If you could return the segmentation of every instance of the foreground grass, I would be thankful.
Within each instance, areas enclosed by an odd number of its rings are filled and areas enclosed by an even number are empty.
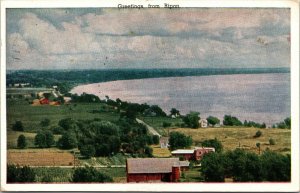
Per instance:
[[[74,172],[74,168],[69,168],[49,167],[40,167],[38,168],[33,168],[36,174],[36,182],[62,182],[71,182],[72,177]],[[96,169],[107,175],[113,178],[113,181],[116,182],[121,183],[126,182],[126,168],[98,168]]]
[[[224,150],[232,150],[238,148],[242,148],[253,152],[258,153],[258,148],[256,147],[256,143],[260,143],[261,149],[262,151],[268,148],[271,150],[281,153],[290,153],[291,145],[291,130],[285,129],[260,129],[256,128],[234,127],[225,127],[223,128],[201,128],[197,129],[183,128],[178,128],[170,129],[170,131],[177,131],[185,134],[192,137],[196,146],[201,144],[201,141],[208,139],[212,139],[216,138],[222,142]],[[258,130],[262,131],[262,136],[255,138],[253,137]],[[269,140],[270,138],[274,139],[276,144],[274,145],[269,145]]]

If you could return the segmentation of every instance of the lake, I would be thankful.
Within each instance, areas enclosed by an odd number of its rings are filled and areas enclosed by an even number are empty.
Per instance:
[[[283,121],[284,118],[290,116],[291,103],[290,86],[290,73],[276,73],[272,74],[246,74],[224,75],[198,76],[161,78],[157,78],[130,80],[124,80],[84,85],[78,86],[72,89],[71,93],[76,93],[80,95],[84,92],[97,95],[103,100],[106,95],[113,99],[119,98],[124,101],[153,104],[159,105],[168,115],[171,108],[176,108],[183,114],[193,111],[200,112],[200,117],[205,118],[210,115],[215,116],[222,120],[223,116],[226,114],[238,117],[241,121],[248,120],[259,122],[264,122],[269,126],[275,123]]]

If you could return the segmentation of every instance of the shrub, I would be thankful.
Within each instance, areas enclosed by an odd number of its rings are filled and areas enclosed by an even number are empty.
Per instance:
[[[50,125],[50,119],[46,118],[44,119],[40,122],[40,124],[42,127],[46,127]]]
[[[153,142],[153,144],[157,145],[158,143],[159,145],[159,136],[158,135],[154,135],[152,136]]]
[[[96,151],[94,146],[92,145],[85,145],[81,147],[80,150],[81,155],[85,156],[87,158],[93,157],[94,156]]]
[[[163,124],[162,124],[164,128],[170,127],[171,125],[171,123],[169,122],[163,122]]]
[[[24,131],[24,129],[23,125],[21,121],[16,121],[12,128],[12,130],[17,131]]]
[[[208,124],[209,124],[213,126],[215,126],[215,125],[220,123],[220,120],[216,117],[210,116],[207,118]]]
[[[255,133],[254,137],[257,138],[261,136],[262,134],[263,133],[259,130]]]
[[[26,139],[24,135],[23,134],[19,136],[17,142],[17,147],[21,149],[24,149],[27,145]]]
[[[275,145],[276,144],[274,139],[270,138],[269,141],[270,146],[271,145]]]
[[[109,176],[104,174],[92,167],[87,167],[87,166],[84,168],[77,168],[74,172],[72,179],[73,182],[113,182],[112,178]]]
[[[22,167],[18,167],[14,165],[7,165],[7,182],[33,182],[35,181],[36,175],[34,171],[30,167],[26,166]]]

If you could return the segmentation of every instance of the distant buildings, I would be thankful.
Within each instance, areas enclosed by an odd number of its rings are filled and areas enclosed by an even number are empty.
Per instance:
[[[179,158],[129,158],[126,162],[127,182],[177,182],[180,178],[181,170],[185,170],[189,167],[189,162],[185,161],[179,161]]]
[[[199,125],[201,128],[205,128],[208,127],[208,123],[207,119],[200,119],[199,121]]]
[[[175,150],[171,152],[172,156],[177,157],[181,157],[185,159],[183,160],[201,160],[204,155],[210,152],[215,152],[215,148],[209,147],[196,147],[193,149],[181,149]]]

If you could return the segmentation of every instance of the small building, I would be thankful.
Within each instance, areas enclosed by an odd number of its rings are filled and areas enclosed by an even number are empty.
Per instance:
[[[159,141],[160,141],[160,147],[163,148],[168,148],[169,146],[169,137],[161,137]]]
[[[45,104],[49,104],[50,100],[49,102],[49,99],[45,98],[43,98],[39,100],[40,102],[40,104],[45,105]]]
[[[184,162],[184,163],[179,161],[179,158],[129,158],[126,162],[127,183],[128,182],[176,182],[180,179],[180,175],[181,171],[180,172],[181,165],[179,164],[183,164],[183,167],[187,167],[188,162]]]
[[[215,148],[211,147],[196,147],[193,149],[181,149],[175,150],[171,152],[172,156],[177,157],[181,157],[185,160],[201,160],[204,155],[211,152],[215,152]]]
[[[208,123],[207,119],[200,119],[199,122],[199,126],[202,128],[207,128],[208,127]]]

